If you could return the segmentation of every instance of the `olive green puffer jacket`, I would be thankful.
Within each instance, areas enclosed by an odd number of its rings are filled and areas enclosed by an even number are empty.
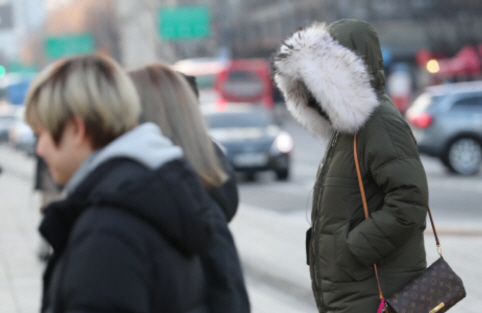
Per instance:
[[[276,82],[284,94],[289,110],[300,122],[326,142],[327,149],[317,174],[313,198],[311,239],[308,243],[312,286],[319,311],[325,313],[375,313],[379,304],[377,286],[372,264],[378,264],[381,287],[385,297],[389,296],[426,269],[426,259],[423,235],[428,204],[428,192],[425,172],[420,160],[416,144],[409,127],[389,98],[385,95],[383,63],[377,35],[367,23],[355,20],[341,20],[327,26],[317,23],[296,33],[285,42],[275,58]],[[370,215],[369,219],[365,219],[354,161],[353,140],[356,132],[358,154]]]

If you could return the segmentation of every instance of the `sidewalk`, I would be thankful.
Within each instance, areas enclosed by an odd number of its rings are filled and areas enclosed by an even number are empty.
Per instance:
[[[29,172],[33,173],[33,161],[26,162],[30,168],[12,167],[9,161],[6,165],[4,152],[2,149],[0,160],[4,171],[0,176],[0,313],[32,313],[39,312],[41,283],[41,274],[43,270],[43,264],[36,259],[36,249],[39,241],[36,229],[40,218],[38,208],[40,201],[39,196],[34,194],[30,177],[26,177],[24,173]],[[19,154],[15,157],[23,158],[23,155]]]

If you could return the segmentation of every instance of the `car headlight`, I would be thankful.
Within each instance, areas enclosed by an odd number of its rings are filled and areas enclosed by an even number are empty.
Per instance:
[[[293,141],[291,137],[288,133],[284,132],[281,132],[275,139],[272,146],[272,149],[284,153],[289,153],[293,148]]]

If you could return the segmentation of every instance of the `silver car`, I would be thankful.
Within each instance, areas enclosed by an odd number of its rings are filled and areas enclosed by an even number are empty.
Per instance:
[[[482,81],[472,82],[456,83],[429,87],[417,98],[407,112],[406,116],[411,126],[419,148],[420,153],[438,157],[449,170],[462,175],[471,175],[479,172],[482,162]]]

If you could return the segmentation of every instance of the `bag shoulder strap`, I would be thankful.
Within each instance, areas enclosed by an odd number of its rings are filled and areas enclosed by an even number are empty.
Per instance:
[[[366,198],[364,187],[362,179],[361,174],[358,158],[357,148],[356,141],[356,133],[354,136],[354,157],[357,174],[362,200],[365,218],[369,218],[369,213]],[[377,282],[379,294],[379,299],[382,300],[384,299],[379,279],[378,271],[377,266],[376,264],[373,264],[373,266]]]
[[[365,218],[369,218],[369,213],[367,203],[362,177],[358,159],[357,146],[357,136],[355,133],[354,138],[354,157],[357,174],[360,191],[362,199],[363,206]],[[428,212],[433,231],[436,243],[437,248],[439,255],[443,258],[442,254],[442,250],[438,236],[436,230],[431,212],[430,208],[428,206]],[[379,291],[379,295],[380,299],[384,299],[379,280],[377,267],[374,263],[374,269]]]

